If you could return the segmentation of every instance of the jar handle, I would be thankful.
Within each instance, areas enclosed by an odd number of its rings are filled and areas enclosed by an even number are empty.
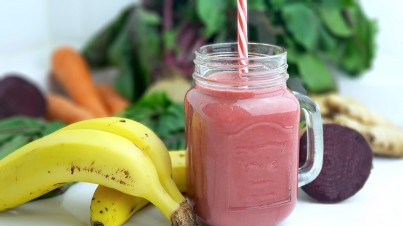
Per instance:
[[[314,101],[308,97],[299,93],[294,92],[294,94],[298,100],[303,111],[305,116],[307,137],[307,148],[306,161],[303,166],[299,168],[298,177],[298,186],[300,187],[305,185],[309,183],[315,179],[319,174],[322,168],[323,160],[323,127],[321,115],[318,105]]]

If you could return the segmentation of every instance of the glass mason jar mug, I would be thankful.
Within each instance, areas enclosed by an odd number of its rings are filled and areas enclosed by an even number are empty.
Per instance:
[[[276,224],[286,218],[295,206],[298,186],[304,185],[316,178],[322,168],[323,150],[322,121],[317,105],[308,97],[291,91],[286,87],[287,73],[286,50],[280,47],[264,44],[249,43],[249,56],[246,67],[241,64],[237,52],[237,43],[224,43],[205,46],[196,51],[194,79],[194,85],[185,96],[186,140],[188,153],[187,162],[187,187],[189,198],[201,223],[214,226],[264,226]],[[300,108],[304,110],[308,136],[308,147],[307,162],[298,169]]]

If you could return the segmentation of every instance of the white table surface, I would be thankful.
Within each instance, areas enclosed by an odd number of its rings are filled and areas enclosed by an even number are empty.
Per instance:
[[[291,216],[284,221],[280,226],[354,226],[358,225],[369,226],[396,226],[403,225],[403,159],[391,159],[375,157],[371,174],[363,189],[350,199],[338,204],[320,204],[310,200],[301,190],[297,205]],[[403,79],[399,72],[403,71],[402,56],[380,56],[375,61],[374,68],[363,77],[357,80],[350,80],[343,77],[337,77],[340,85],[340,92],[355,97],[364,102],[399,125],[403,127]],[[89,204],[96,185],[84,183],[78,183],[68,190],[64,195],[50,199],[28,203],[9,211],[0,213],[0,226],[89,226]],[[3,73],[15,71],[23,73],[44,89],[46,76],[49,69],[48,59],[53,45],[46,46],[16,55],[4,57],[0,56],[0,77]],[[124,225],[149,226],[166,226],[171,225],[154,206],[148,206],[137,214]]]

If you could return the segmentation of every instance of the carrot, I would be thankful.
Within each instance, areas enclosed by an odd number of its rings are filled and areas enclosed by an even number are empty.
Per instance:
[[[119,113],[125,110],[129,105],[129,101],[123,97],[114,89],[112,85],[108,84],[96,84],[95,86],[108,109],[112,116],[113,115]]]
[[[46,96],[47,102],[47,118],[51,120],[58,120],[64,122],[68,124],[83,120],[94,118],[92,114],[86,110],[75,104],[70,100],[62,96],[54,94],[49,94]]]
[[[91,75],[86,62],[79,52],[69,47],[60,47],[53,53],[52,60],[53,75],[60,84],[78,105],[93,113],[94,116],[99,117],[104,117],[108,115],[107,111],[97,91],[91,78]]]

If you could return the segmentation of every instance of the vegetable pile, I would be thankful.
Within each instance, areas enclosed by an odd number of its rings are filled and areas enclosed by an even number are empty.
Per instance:
[[[92,68],[111,66],[119,68],[119,75],[116,81],[116,87],[124,96],[134,101],[140,97],[151,82],[169,73],[175,73],[189,77],[193,70],[193,52],[203,44],[236,41],[236,1],[230,0],[144,0],[141,4],[128,7],[112,22],[97,34],[86,46],[83,52]],[[374,54],[374,38],[376,30],[374,22],[366,17],[357,0],[303,0],[299,1],[285,0],[255,0],[249,2],[249,41],[267,43],[285,46],[288,51],[289,72],[292,77],[300,77],[308,91],[318,93],[337,89],[330,67],[335,67],[346,72],[351,76],[356,76],[370,67]],[[175,68],[180,70],[165,70],[170,68]]]
[[[52,56],[52,77],[67,94],[51,93],[44,94],[32,84],[18,76],[12,76],[0,81],[0,104],[7,107],[0,108],[0,122],[0,159],[25,144],[48,134],[67,124],[91,118],[115,115],[136,120],[153,129],[170,150],[185,148],[185,120],[181,95],[171,98],[172,91],[187,90],[193,69],[194,51],[203,44],[236,41],[236,0],[143,0],[141,4],[129,6],[109,24],[90,40],[81,52],[69,47],[58,47]],[[289,85],[301,90],[307,89],[310,94],[335,91],[337,87],[330,69],[335,68],[347,72],[347,76],[357,76],[370,67],[375,52],[374,39],[376,31],[374,22],[366,17],[357,0],[255,0],[249,2],[249,41],[267,43],[285,46],[288,52],[289,73],[291,77]],[[303,189],[320,202],[339,202],[355,194],[364,184],[368,177],[372,160],[371,146],[376,154],[391,156],[402,156],[402,143],[396,143],[402,136],[402,132],[393,140],[378,136],[378,123],[368,124],[359,120],[360,125],[344,122],[340,116],[344,110],[333,106],[330,114],[323,105],[322,116],[336,123],[348,126],[356,131],[336,125],[325,125],[325,161],[322,176]],[[98,84],[93,81],[91,69],[117,67],[118,74],[115,84]],[[187,81],[178,83],[182,88],[172,88],[171,80],[150,93],[151,84],[165,79],[179,77]],[[354,136],[350,147],[347,142],[333,142],[338,135],[349,141]],[[60,194],[63,189],[47,195]],[[346,183],[340,178],[351,178]],[[367,110],[359,115],[368,115]],[[351,155],[351,159],[343,159]],[[371,144],[370,148],[365,139]],[[350,149],[357,146],[357,150]]]

